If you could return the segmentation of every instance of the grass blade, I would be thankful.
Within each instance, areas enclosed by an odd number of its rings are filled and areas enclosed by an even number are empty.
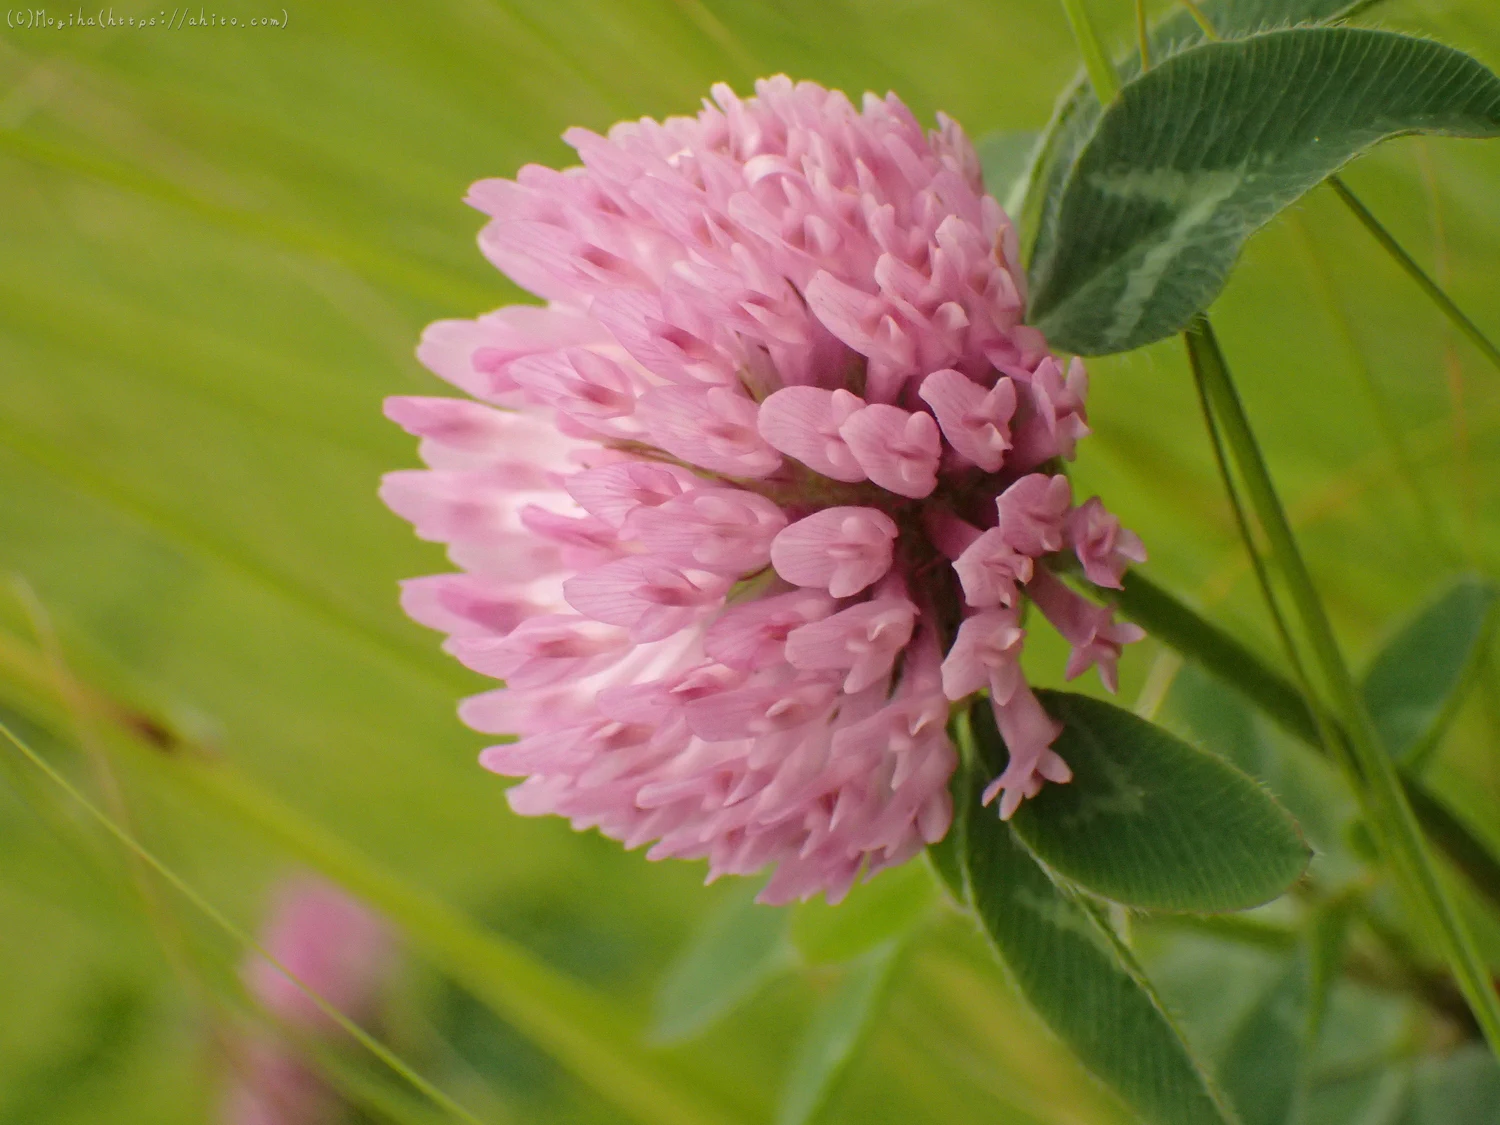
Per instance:
[[[387,1048],[298,977],[254,938],[236,925],[201,894],[141,844],[4,724],[0,722],[0,733],[52,782],[81,807],[135,857],[186,899],[225,933],[266,960],[308,997],[320,1010],[392,1070],[456,1119],[475,1125],[484,1125],[480,1120],[422,1077]]]

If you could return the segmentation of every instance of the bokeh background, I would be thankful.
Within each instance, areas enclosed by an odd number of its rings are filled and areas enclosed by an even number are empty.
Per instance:
[[[712,83],[783,72],[853,91],[895,89],[924,120],[944,109],[975,135],[1042,127],[1078,58],[1055,0],[469,0],[381,5],[287,0],[287,27],[0,29],[0,718],[127,818],[139,837],[241,926],[257,926],[273,882],[305,859],[168,787],[123,756],[102,775],[87,726],[44,700],[60,654],[72,681],[164,719],[399,878],[434,892],[622,1012],[627,1034],[646,1042],[663,981],[699,929],[746,897],[744,886],[701,887],[700,865],[651,863],[593,835],[512,815],[453,704],[483,686],[397,609],[396,580],[446,567],[374,498],[381,472],[415,464],[414,442],[380,416],[383,396],[446,391],[411,355],[423,324],[523,299],[475,250],[480,217],[459,202],[470,181],[567,159],[563,128],[693,111]],[[1402,616],[1462,571],[1500,572],[1500,375],[1461,342],[1324,188],[1255,237],[1214,315],[1349,651],[1361,661]],[[183,1125],[214,1120],[225,1069],[220,1043],[241,948],[160,884],[149,912],[117,847],[7,745],[0,748],[0,1124]],[[970,926],[923,882],[913,927],[879,1016],[823,1114],[839,1122],[1107,1123],[1125,1119],[1024,1009]],[[1274,651],[1213,473],[1180,345],[1093,362],[1092,425],[1075,469],[1079,488],[1100,492],[1150,546],[1149,573],[1270,654]],[[620,1108],[551,1058],[522,1024],[500,1020],[411,950],[381,1025],[393,1047],[489,1121],[620,1122]],[[1363,1123],[1500,1121],[1500,1084],[1485,1086],[1483,1055],[1436,1042],[1401,1001],[1350,985],[1339,992],[1307,1120]],[[1348,181],[1483,326],[1500,333],[1500,145],[1402,139],[1352,167]],[[751,996],[699,1036],[645,1051],[732,1123],[774,1122],[801,1037],[849,969],[787,956]],[[1228,729],[1237,753],[1298,808],[1330,879],[1340,871],[1347,808],[1337,784],[1147,642],[1125,659],[1122,695],[1189,733]],[[1211,1059],[1276,966],[1269,954],[1143,926],[1141,948],[1196,1045]],[[1432,766],[1433,785],[1500,840],[1500,678],[1487,674]],[[1491,0],[1389,0],[1365,21],[1433,34],[1500,67],[1500,11]],[[1122,48],[1130,38],[1127,0],[1090,2]],[[1056,682],[1062,653],[1039,646],[1032,679]],[[281,11],[233,0],[210,14],[247,20]]]

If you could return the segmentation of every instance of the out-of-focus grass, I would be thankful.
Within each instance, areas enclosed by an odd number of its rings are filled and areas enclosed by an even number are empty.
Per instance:
[[[272,790],[410,881],[435,889],[645,1020],[663,967],[723,889],[700,890],[698,866],[648,863],[559,822],[515,819],[473,757],[484,741],[456,723],[453,699],[482,686],[396,609],[395,579],[446,568],[440,554],[374,501],[379,473],[414,462],[412,442],[380,417],[382,396],[443,389],[410,356],[422,324],[519,299],[473,248],[479,218],[458,202],[470,180],[565,158],[563,127],[692,110],[711,83],[782,70],[853,90],[895,88],[924,118],[943,108],[977,134],[1041,125],[1077,58],[1053,0],[493,0],[379,7],[323,1],[291,11],[287,29],[0,31],[0,572],[24,574],[50,611],[78,676],[195,731]],[[1317,192],[1253,242],[1215,317],[1337,620],[1357,652],[1455,570],[1500,571],[1500,377],[1463,346],[1327,192]],[[174,974],[116,856],[67,808],[7,761],[0,785],[0,1121],[170,1124],[205,1120],[217,1066],[194,990]],[[1097,1122],[1112,1112],[1013,998],[989,957],[958,920],[925,930],[901,964],[889,1012],[832,1108],[840,1121]],[[1257,639],[1266,634],[1215,483],[1178,344],[1093,364],[1092,426],[1076,472],[1148,540],[1154,573]],[[1500,332],[1498,149],[1473,143],[1400,141],[1354,168],[1349,181],[1483,325]],[[408,1016],[391,1033],[448,1085],[523,1121],[616,1121],[618,1113],[452,990],[414,970]],[[699,1042],[667,1052],[741,1121],[768,1121],[794,1039],[824,978],[776,984]],[[140,834],[240,920],[253,921],[266,883],[290,858],[127,774],[125,792]],[[1482,710],[1500,711],[1500,681],[1491,673],[1434,767],[1439,786],[1484,825],[1500,800],[1500,758],[1483,739]],[[1500,18],[1486,0],[1393,0],[1382,17],[1500,62]],[[1382,438],[1356,366],[1365,364],[1414,451],[1442,533],[1432,540]],[[222,967],[235,951],[172,903],[192,963]],[[1153,653],[1149,644],[1127,660],[1125,696],[1138,690]],[[0,628],[28,637],[23,608],[0,596]],[[1039,646],[1033,666],[1044,681],[1062,667],[1059,649]],[[1126,39],[1130,5],[1094,3]],[[24,694],[0,682],[0,706],[25,715]],[[58,745],[56,759],[86,775],[78,752]]]

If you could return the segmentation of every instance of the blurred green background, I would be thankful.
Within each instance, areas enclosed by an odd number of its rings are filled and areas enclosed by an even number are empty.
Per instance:
[[[782,71],[853,91],[895,89],[924,120],[944,109],[975,135],[1043,126],[1078,57],[1056,0],[475,0],[382,6],[289,0],[286,28],[0,28],[0,574],[33,590],[73,676],[211,744],[259,784],[412,884],[429,888],[624,1010],[630,1036],[644,1036],[664,974],[704,921],[745,893],[737,886],[700,887],[700,865],[649,863],[607,841],[508,813],[500,781],[474,764],[485,740],[456,722],[454,700],[483,686],[398,611],[395,581],[448,567],[374,499],[380,473],[415,463],[414,442],[380,416],[383,396],[447,390],[411,357],[423,324],[523,299],[475,250],[480,217],[459,202],[471,180],[569,160],[563,128],[693,111],[711,84]],[[1361,661],[1396,621],[1460,571],[1500,572],[1500,375],[1468,350],[1324,188],[1253,240],[1214,317],[1349,650]],[[0,1123],[186,1123],[213,1120],[226,1012],[204,997],[223,987],[241,951],[181,901],[160,890],[153,923],[116,848],[8,747],[0,755]],[[1022,1007],[968,923],[933,895],[902,954],[879,1019],[826,1108],[828,1121],[1105,1123],[1124,1119]],[[1093,363],[1092,425],[1075,473],[1147,540],[1151,574],[1268,652],[1273,651],[1215,479],[1179,343]],[[488,1119],[523,1122],[626,1121],[623,1112],[413,954],[384,1027],[401,1054]],[[1354,166],[1348,181],[1484,326],[1500,332],[1500,146],[1403,139]],[[1483,1062],[1434,1042],[1403,1003],[1351,987],[1340,992],[1309,1121],[1500,1121],[1500,1092],[1471,1119],[1437,1096]],[[788,968],[702,1036],[659,1051],[661,1064],[733,1123],[773,1122],[799,1037],[847,968]],[[135,832],[241,925],[256,925],[270,883],[299,859],[119,760],[116,779]],[[1267,954],[1143,928],[1150,965],[1203,1055],[1212,1059],[1276,964]],[[0,588],[0,715],[96,794],[101,780],[73,725],[38,702],[39,616],[10,581]],[[1500,680],[1488,674],[1433,764],[1433,785],[1500,840]],[[1344,807],[1336,785],[1258,725],[1240,725],[1243,752],[1304,817],[1328,879],[1338,877]],[[1491,0],[1391,0],[1377,22],[1435,35],[1500,67],[1500,11]],[[1162,716],[1186,732],[1240,718],[1190,675],[1174,683]],[[1175,669],[1148,641],[1125,659],[1123,701],[1150,705]],[[1127,0],[1091,0],[1122,48],[1130,38]],[[1032,679],[1057,682],[1062,652],[1039,646]],[[237,2],[214,13],[246,20],[278,11]]]

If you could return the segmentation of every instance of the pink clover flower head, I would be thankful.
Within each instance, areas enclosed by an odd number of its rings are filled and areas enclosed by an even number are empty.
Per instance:
[[[1079,663],[1096,663],[1107,678],[1131,630],[1061,603],[1047,570],[1076,556],[1090,577],[1114,579],[1144,552],[1095,499],[1077,509],[1061,465],[1087,430],[1082,363],[1061,364],[1023,319],[1025,286],[1013,225],[983,187],[972,146],[951,120],[929,134],[894,96],[862,100],[777,76],[743,99],[719,85],[697,115],[567,133],[583,165],[563,172],[534,166],[472,187],[468,201],[488,216],[479,246],[495,265],[546,302],[430,326],[417,354],[434,371],[478,401],[392,399],[389,416],[418,436],[427,470],[389,474],[382,495],[423,537],[445,542],[461,573],[409,581],[402,602],[415,618],[447,633],[459,660],[509,685],[464,701],[459,715],[475,729],[517,737],[481,755],[488,769],[525,779],[508,793],[516,812],[559,815],[659,856],[707,859],[710,877],[776,868],[763,899],[840,898],[857,877],[903,861],[945,834],[952,812],[946,783],[958,760],[945,731],[950,702],[988,691],[1008,747],[1002,814],[1069,770],[1050,748],[1057,732],[1021,673],[1021,609],[1039,580]]]
[[[288,879],[277,888],[268,919],[260,935],[260,944],[280,965],[336,1009],[357,1022],[367,1021],[374,1013],[383,986],[392,970],[394,939],[385,922],[333,885],[308,877]],[[321,1125],[341,1119],[341,1097],[305,1060],[302,1052],[273,1037],[258,1036],[236,1043],[231,1062],[235,1079],[225,1094],[220,1118],[228,1125]],[[257,953],[251,953],[243,969],[247,989],[268,1014],[294,1031],[326,1039],[343,1034],[336,1022],[276,966]]]
[[[301,982],[341,1012],[357,1020],[369,1015],[390,970],[394,940],[385,922],[340,889],[316,878],[298,877],[279,885],[259,941],[272,957]],[[302,989],[266,959],[255,954],[246,962],[246,987],[262,1006],[281,1020],[312,1030],[334,1032],[338,1027]]]

